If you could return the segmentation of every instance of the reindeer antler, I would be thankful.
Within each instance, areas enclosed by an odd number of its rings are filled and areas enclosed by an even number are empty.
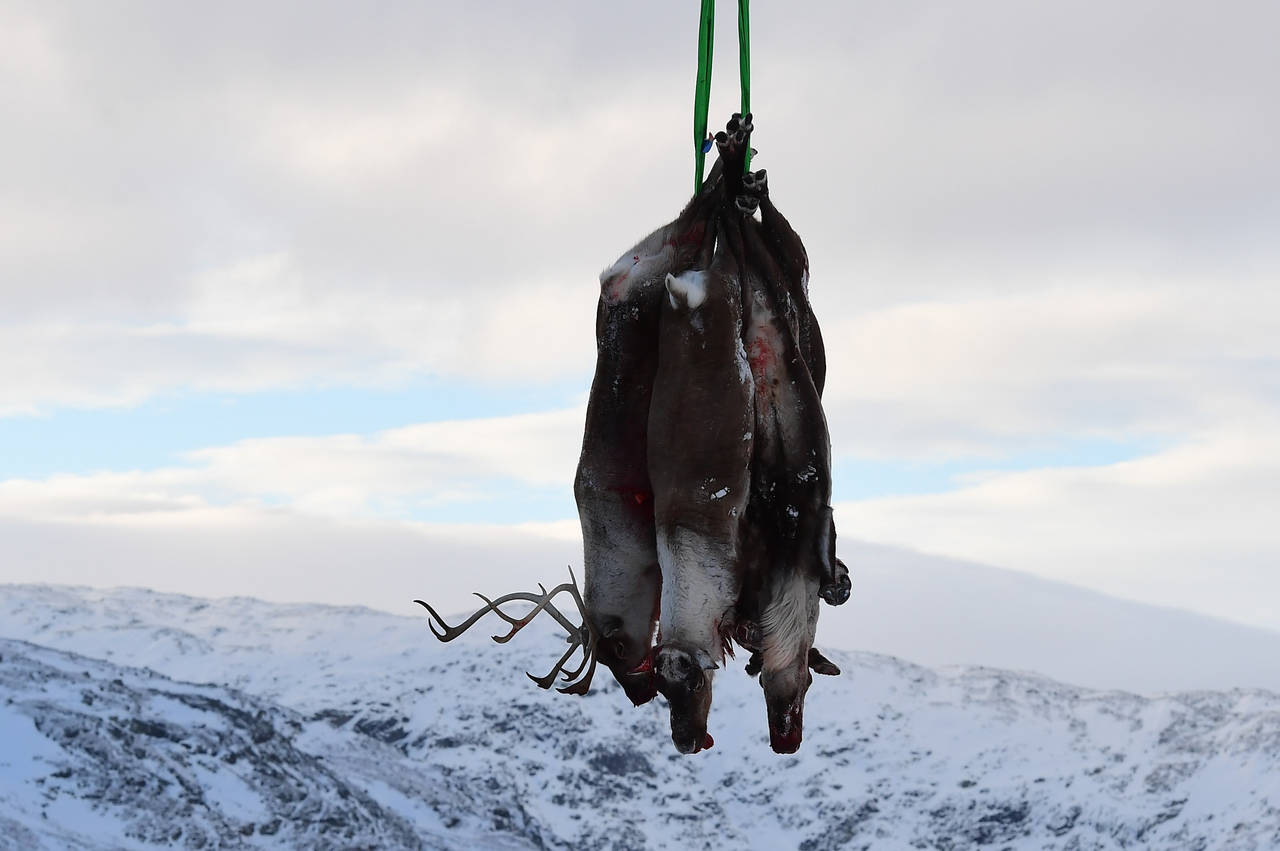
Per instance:
[[[482,594],[474,594],[487,604],[457,626],[451,626],[428,604],[420,599],[413,601],[425,608],[430,615],[429,626],[436,638],[442,642],[453,641],[491,611],[511,626],[507,634],[491,636],[496,643],[507,643],[540,613],[545,611],[567,631],[570,647],[546,676],[538,677],[526,673],[540,688],[549,689],[559,675],[571,684],[557,689],[560,693],[586,695],[596,667],[595,638],[575,576],[570,568],[570,581],[557,586],[548,592],[544,585],[539,584],[540,594],[529,592],[513,592],[492,600]],[[552,601],[558,594],[569,593],[581,616],[582,624],[576,624],[557,609]],[[514,601],[530,602],[536,605],[526,613],[517,617],[502,611],[501,606]],[[583,661],[574,669],[566,672],[565,667],[575,653],[581,651]]]

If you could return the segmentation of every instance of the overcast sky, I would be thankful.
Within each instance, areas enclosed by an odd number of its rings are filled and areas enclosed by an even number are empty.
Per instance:
[[[555,582],[576,550],[571,483],[594,356],[592,326],[599,271],[684,204],[692,184],[691,117],[697,26],[695,3],[56,3],[0,1],[0,580],[146,584],[168,590],[366,603],[398,611],[410,596],[457,595],[516,573]],[[1280,6],[1270,2],[755,3],[752,26],[757,166],[768,168],[773,196],[808,244],[814,301],[830,352],[826,400],[836,460],[837,521],[842,536],[971,559],[1117,595],[1280,630],[1280,50]],[[738,102],[734,13],[722,2],[711,122],[721,124]]]

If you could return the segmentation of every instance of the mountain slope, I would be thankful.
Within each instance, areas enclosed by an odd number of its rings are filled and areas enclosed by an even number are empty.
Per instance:
[[[0,828],[12,848],[111,847],[150,843],[197,847],[221,845],[274,847],[307,845],[327,840],[365,847],[417,847],[421,840],[416,826],[403,816],[378,804],[362,787],[347,782],[319,755],[298,747],[305,721],[295,713],[223,688],[177,682],[141,669],[131,669],[11,640],[0,640],[0,691],[5,697],[0,726],[6,747],[0,762]]]
[[[1030,575],[897,548],[869,545],[842,535],[839,548],[852,573],[854,592],[848,605],[823,611],[818,633],[821,646],[889,654],[928,665],[977,664],[1032,671],[1091,688],[1121,688],[1149,695],[1180,690],[1254,687],[1280,691],[1280,631],[1253,628],[1188,612],[1158,608]],[[275,601],[305,600],[340,605],[357,604],[407,616],[417,612],[410,599],[424,596],[444,611],[461,611],[473,605],[472,591],[494,594],[564,581],[566,565],[581,565],[582,551],[576,520],[539,527],[542,531],[491,526],[396,528],[296,518],[285,512],[228,538],[221,525],[143,535],[128,524],[93,524],[73,530],[60,523],[13,525],[0,518],[0,575],[9,580],[82,582],[102,575],[100,553],[116,553],[109,573],[115,582],[196,595],[223,594],[238,588]],[[281,552],[274,524],[290,524],[289,538],[297,544]],[[197,570],[192,565],[218,563],[217,570]]]
[[[1117,688],[1147,694],[1176,691],[1252,687],[1280,691],[1280,633],[1192,613],[1142,604],[1018,572],[887,547],[841,542],[854,577],[854,592],[846,606],[823,610],[819,628],[819,641],[844,649],[867,649],[930,665],[971,664],[1035,671],[1064,681],[1096,688]]]
[[[833,653],[845,675],[818,679],[809,695],[803,750],[787,758],[770,753],[762,694],[736,662],[718,676],[711,722],[716,748],[689,758],[674,753],[660,703],[633,709],[603,672],[585,699],[541,692],[520,671],[543,672],[559,654],[562,639],[537,624],[503,647],[477,633],[445,646],[430,638],[424,622],[359,609],[276,605],[245,599],[211,601],[145,592],[6,586],[0,634],[61,647],[57,651],[9,639],[0,648],[0,735],[20,745],[0,757],[0,835],[41,839],[50,848],[73,847],[67,825],[92,824],[76,834],[85,847],[133,847],[181,826],[172,843],[194,848],[216,836],[224,847],[408,847],[613,848],[718,847],[839,848],[1274,848],[1280,838],[1280,696],[1259,691],[1189,693],[1155,699],[1068,687],[1037,676],[986,669],[929,670],[881,655]],[[108,795],[98,794],[104,777],[138,778]],[[39,818],[45,805],[71,816]],[[279,834],[261,834],[277,817]]]

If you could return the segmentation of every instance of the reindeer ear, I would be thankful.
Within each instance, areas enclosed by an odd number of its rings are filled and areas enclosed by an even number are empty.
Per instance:
[[[701,670],[716,670],[719,666],[706,651],[699,650],[695,657]]]
[[[665,279],[666,288],[672,308],[679,309],[683,307],[694,311],[701,306],[706,297],[707,289],[707,273],[700,270],[689,270],[678,276],[668,273]]]
[[[680,289],[674,274],[668,273],[665,279],[665,283],[668,299],[673,309],[678,309],[681,305],[683,293]]]
[[[808,654],[808,665],[814,672],[829,676],[836,676],[841,673],[840,668],[828,659],[815,647],[810,647]]]

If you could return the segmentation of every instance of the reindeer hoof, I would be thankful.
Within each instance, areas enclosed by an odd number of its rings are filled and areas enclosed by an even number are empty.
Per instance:
[[[754,215],[759,206],[759,202],[757,198],[746,195],[740,195],[735,198],[735,204],[738,210],[745,215],[749,216]]]
[[[824,601],[833,606],[839,606],[848,601],[851,591],[851,581],[847,575],[837,577],[833,580],[823,584],[820,590],[820,595]]]
[[[724,131],[716,133],[714,139],[719,156],[726,158],[732,153],[731,136]]]
[[[767,180],[767,172],[764,168],[754,172],[748,172],[744,174],[742,178],[744,190],[748,193],[758,197],[768,195]]]
[[[851,590],[851,582],[848,569],[842,560],[836,557],[831,576],[823,581],[820,591],[820,596],[830,605],[837,606],[846,602],[849,598]]]

